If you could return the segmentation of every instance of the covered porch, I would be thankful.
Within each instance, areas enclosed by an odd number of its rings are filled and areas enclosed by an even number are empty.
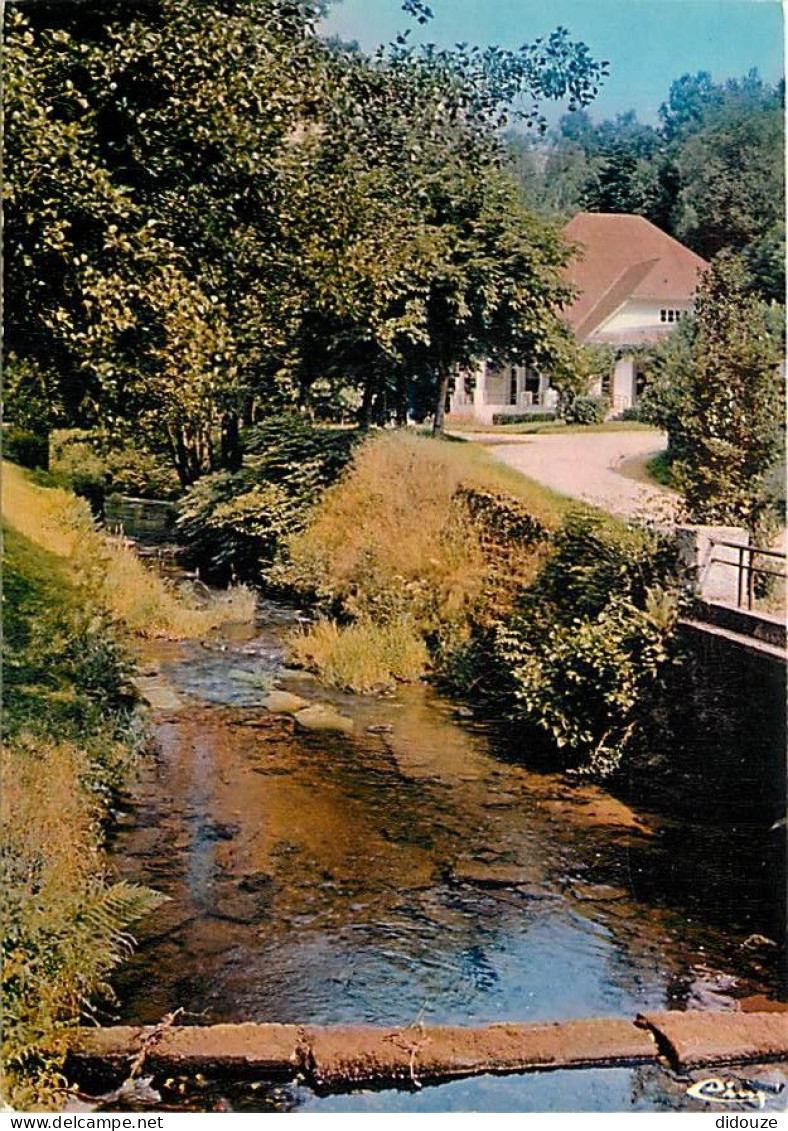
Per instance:
[[[449,402],[449,414],[456,419],[466,417],[492,424],[493,416],[509,416],[554,411],[558,402],[558,392],[550,386],[549,376],[526,365],[497,366],[485,360],[474,371],[460,374],[456,380]]]

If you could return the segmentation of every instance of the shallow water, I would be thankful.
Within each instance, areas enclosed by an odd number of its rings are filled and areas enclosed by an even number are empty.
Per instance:
[[[294,614],[265,604],[260,627],[195,644],[152,644],[143,659],[150,676],[181,699],[182,708],[152,716],[157,750],[145,758],[114,837],[113,857],[118,873],[164,890],[172,900],[139,930],[140,949],[116,980],[122,1021],[151,1022],[180,1007],[191,1021],[363,1022],[398,1025],[416,1021],[470,1023],[612,1015],[627,1016],[659,1007],[737,1008],[741,999],[778,990],[773,947],[743,945],[749,934],[769,931],[772,910],[734,877],[764,867],[764,837],[753,835],[742,845],[714,823],[689,824],[631,808],[594,785],[532,770],[496,749],[492,735],[426,686],[407,687],[391,698],[356,697],[328,691],[312,679],[284,669],[282,641]],[[410,1096],[390,1092],[321,1100],[302,1089],[248,1096],[239,1106],[347,1110],[616,1110],[675,1105],[670,1086],[642,1068],[460,1082]],[[273,684],[315,701],[330,702],[355,719],[354,737],[299,733],[290,718],[268,715],[259,702]]]

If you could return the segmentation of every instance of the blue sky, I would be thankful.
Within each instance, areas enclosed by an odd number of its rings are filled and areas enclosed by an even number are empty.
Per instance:
[[[587,44],[596,58],[610,60],[610,76],[590,111],[595,118],[603,118],[634,107],[642,121],[653,122],[672,80],[687,72],[710,71],[715,80],[741,76],[754,66],[768,82],[776,82],[783,74],[783,16],[779,0],[429,0],[436,16],[423,30],[401,11],[400,0],[339,0],[325,22],[324,31],[358,41],[366,51],[391,40],[398,30],[411,26],[414,41],[431,41],[447,47],[455,42],[494,43],[513,48],[562,25]]]

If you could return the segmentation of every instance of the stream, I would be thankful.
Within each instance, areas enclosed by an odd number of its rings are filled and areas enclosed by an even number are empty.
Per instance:
[[[164,890],[172,899],[136,931],[140,947],[114,980],[119,1002],[111,1016],[122,1023],[156,1023],[170,1010],[184,1009],[186,1023],[257,1021],[407,1025],[414,1022],[474,1024],[594,1016],[625,1016],[660,1008],[758,1008],[759,1000],[780,995],[772,910],[753,887],[735,881],[764,869],[763,839],[736,840],[725,825],[674,819],[630,806],[585,780],[527,768],[527,750],[499,749],[493,733],[424,684],[404,687],[391,696],[360,697],[325,688],[310,675],[286,669],[284,639],[296,622],[295,611],[262,600],[256,626],[233,627],[197,643],[149,642],[140,657],[141,680],[151,701],[152,749],[143,756],[130,795],[119,813],[110,852],[118,875]],[[174,1105],[208,1111],[214,1103],[240,1110],[393,1111],[463,1110],[522,1111],[703,1109],[685,1096],[687,1084],[652,1066],[473,1079],[415,1091],[361,1092],[351,1096],[319,1097],[302,1086],[182,1084]],[[290,716],[271,714],[260,703],[273,687],[334,707],[353,720],[353,735],[302,731]]]

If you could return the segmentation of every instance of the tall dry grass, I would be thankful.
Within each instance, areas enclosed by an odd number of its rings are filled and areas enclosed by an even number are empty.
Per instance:
[[[472,519],[461,493],[463,486],[503,492],[511,483],[511,476],[469,445],[440,442],[409,432],[382,433],[363,444],[343,477],[325,492],[305,530],[287,541],[279,577],[299,591],[311,593],[344,627],[331,626],[324,620],[292,639],[293,659],[320,672],[322,677],[358,690],[400,678],[415,678],[418,657],[423,671],[429,655],[446,654],[466,641],[471,623],[489,597],[494,573],[481,529]],[[400,676],[392,669],[390,630],[409,637],[407,676]],[[546,526],[555,524],[559,512],[553,499],[537,490],[528,503]]]
[[[364,694],[382,690],[397,682],[413,682],[425,671],[428,661],[426,644],[409,620],[398,620],[383,624],[377,624],[369,620],[342,626],[327,618],[321,618],[315,624],[292,635],[289,642],[291,659],[300,666],[319,671],[323,680],[331,685]]]
[[[132,634],[145,637],[165,636],[176,639],[201,635],[224,622],[248,621],[254,617],[255,599],[252,591],[242,586],[232,588],[204,605],[186,600],[159,576],[148,569],[123,541],[109,536],[96,529],[87,503],[63,489],[37,486],[23,470],[4,461],[2,479],[3,519],[31,541],[66,561],[75,582],[101,608],[106,609],[125,630]]]
[[[464,476],[452,446],[405,433],[388,433],[373,438],[358,451],[348,472],[325,493],[306,530],[292,538],[286,546],[287,577],[301,588],[311,590],[347,617],[385,622],[407,615],[425,636],[460,620],[482,592],[485,580],[485,564],[479,543],[455,497]]]

